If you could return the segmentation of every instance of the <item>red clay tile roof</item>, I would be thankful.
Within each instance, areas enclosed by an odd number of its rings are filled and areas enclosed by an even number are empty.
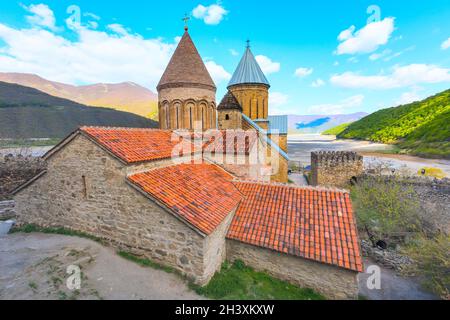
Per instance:
[[[356,226],[349,194],[344,192],[332,191],[325,191],[318,189],[298,188],[286,186],[239,182],[235,183],[244,196],[229,230],[227,238],[285,253],[360,272],[363,271],[362,262]]]
[[[203,163],[205,164],[184,164],[162,168],[134,175],[128,178],[131,182],[173,211],[180,217],[199,230],[203,233],[208,235],[212,233],[227,216],[238,204],[242,197],[240,193],[232,182],[233,177],[220,168],[214,165]]]
[[[247,132],[240,130],[235,131],[231,130],[223,131],[225,130],[212,130],[205,133],[203,138],[204,140],[204,151],[213,154],[221,154],[244,155],[249,155],[253,148],[258,146],[254,144],[258,142],[258,133],[255,131],[251,131]]]
[[[179,141],[172,141],[172,132],[168,131],[149,129],[116,128],[98,127],[82,127],[80,130],[85,133],[94,140],[126,163],[137,163],[146,161],[150,161],[168,159],[172,157],[172,153],[176,145],[180,143]],[[186,141],[187,147],[185,150],[194,150],[190,141]]]

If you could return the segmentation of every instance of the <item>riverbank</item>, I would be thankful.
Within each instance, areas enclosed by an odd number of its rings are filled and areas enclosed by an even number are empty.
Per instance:
[[[450,160],[442,159],[437,159],[423,158],[414,156],[399,154],[395,152],[395,146],[367,141],[342,139],[338,139],[334,136],[329,136],[317,134],[307,134],[305,135],[290,135],[288,139],[289,155],[292,161],[299,161],[302,165],[306,166],[310,165],[311,159],[311,152],[322,151],[354,151],[360,153],[365,157],[364,162],[365,166],[368,167],[380,162],[387,163],[392,167],[396,169],[408,169],[412,174],[416,174],[420,169],[431,167],[440,169],[450,178]]]

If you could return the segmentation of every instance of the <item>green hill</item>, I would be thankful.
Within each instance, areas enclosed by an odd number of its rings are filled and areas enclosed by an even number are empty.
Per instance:
[[[404,153],[432,157],[441,157],[450,158],[450,89],[422,101],[383,110],[374,113],[348,126],[348,128],[338,135],[339,138],[367,140],[398,145]]]
[[[81,126],[107,126],[153,128],[158,127],[156,122],[137,115],[105,108],[91,107],[68,100],[52,96],[35,89],[14,84],[0,82],[0,139],[62,138]]]
[[[321,133],[324,135],[336,135],[336,136],[340,134],[344,131],[349,127],[351,123],[346,123],[342,124],[327,130]]]

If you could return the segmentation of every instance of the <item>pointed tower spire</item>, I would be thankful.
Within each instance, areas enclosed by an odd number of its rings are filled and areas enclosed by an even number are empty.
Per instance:
[[[216,87],[205,65],[192,40],[187,30],[179,43],[177,48],[172,57],[158,85],[158,90],[165,87],[175,85],[191,85],[205,87],[209,89],[216,90]]]
[[[250,48],[250,40],[247,40],[247,44],[246,51],[238,66],[233,75],[233,76],[228,85],[228,87],[241,84],[262,84],[271,87],[266,77],[261,69],[252,52]]]

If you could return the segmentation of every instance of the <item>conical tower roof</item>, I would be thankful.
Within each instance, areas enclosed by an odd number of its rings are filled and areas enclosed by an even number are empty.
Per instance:
[[[266,77],[261,69],[252,52],[249,46],[248,46],[245,53],[231,79],[228,85],[228,87],[241,84],[263,84],[271,87]]]
[[[229,90],[220,103],[217,108],[217,110],[237,110],[241,111],[243,110],[241,106],[234,95],[233,95]]]
[[[202,87],[216,91],[216,87],[188,32],[186,31],[179,43],[157,87],[158,90],[168,87],[178,87],[182,86],[191,87]]]

